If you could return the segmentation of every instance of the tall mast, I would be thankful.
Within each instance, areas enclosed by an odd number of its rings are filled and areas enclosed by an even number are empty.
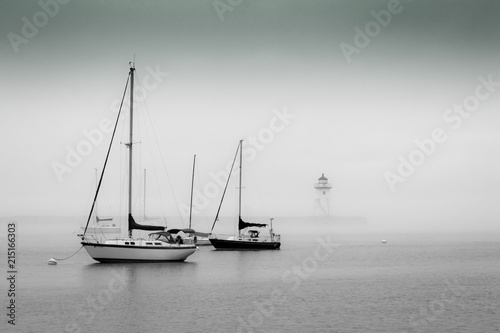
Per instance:
[[[144,197],[143,201],[144,199],[144,220],[146,220],[146,169],[144,169]]]
[[[99,219],[97,213],[98,215],[98,204],[96,199],[95,206],[94,214],[95,216],[95,224],[99,223]],[[95,170],[95,175],[96,187],[96,191],[98,187],[98,186],[97,169],[98,168],[94,168]]]
[[[134,77],[134,73],[135,69],[133,65],[131,65],[130,72],[131,79],[130,94],[130,130],[128,147],[129,149],[129,177],[128,200],[128,218],[130,219],[132,212],[132,156],[133,134],[133,97]],[[132,236],[132,231],[130,228],[128,234],[131,239]]]
[[[239,175],[239,217],[238,222],[241,218],[241,199],[242,181],[242,144],[243,140],[240,140],[239,148],[240,152]],[[239,229],[238,232],[240,236],[241,234],[240,230]]]
[[[196,154],[194,155],[193,164],[192,179],[191,190],[190,203],[189,220],[189,229],[191,229],[192,211],[193,194],[194,180],[195,166],[196,158]]]

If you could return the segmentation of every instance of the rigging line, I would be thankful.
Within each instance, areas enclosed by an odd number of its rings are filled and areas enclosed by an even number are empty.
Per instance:
[[[195,211],[197,206],[197,205],[193,203],[193,214],[192,219],[197,218],[198,224],[199,226],[202,225],[201,229],[205,230],[205,227],[210,224],[211,220],[210,221],[209,217],[205,214],[202,215],[201,213],[206,211],[201,206],[201,210]],[[199,192],[201,187],[203,183],[203,179],[200,172],[201,167],[200,166],[199,158],[198,157],[196,163],[197,167],[195,169],[195,178],[193,192],[193,200],[196,200],[196,195],[195,191]]]
[[[52,258],[58,261],[61,261],[66,260],[72,257],[78,253],[83,247],[83,244],[77,251],[68,257],[60,259],[58,258]]]
[[[238,155],[238,151],[241,149],[241,145],[239,142],[238,148],[234,157],[230,172],[229,171],[228,179],[225,186],[222,196],[221,201],[218,208],[217,213],[212,226],[211,231],[212,232],[216,222],[219,216],[219,214],[222,204],[227,188],[229,183],[236,159]]]
[[[140,122],[141,122],[141,117],[142,113],[138,105],[135,105],[134,112],[135,116],[135,133],[134,131],[135,137],[136,143],[141,143],[142,138]],[[133,173],[135,174],[134,179],[141,179],[142,163],[142,148],[140,144],[136,151],[136,155],[138,149],[138,157],[139,155],[138,162],[135,163],[136,166],[138,163],[138,167],[133,167]],[[136,192],[135,199],[133,203],[133,210],[136,210],[136,207],[141,204],[140,196],[141,194],[141,189],[142,179],[139,183],[138,189]]]
[[[248,163],[249,165],[248,169],[249,168],[252,174],[253,178],[252,183],[255,184],[255,187],[257,191],[260,205],[264,208],[264,212],[268,217],[269,215],[269,211],[267,203],[266,205],[266,200],[262,199],[265,197],[261,194],[264,192],[262,192],[260,184],[256,176],[254,168],[252,164],[253,163]],[[262,213],[261,212],[261,217],[263,217]]]
[[[202,183],[200,173],[200,168],[199,166],[200,164],[198,160],[197,165],[198,163],[198,168],[195,169],[195,175],[196,173],[195,181],[195,185],[193,189],[193,195],[195,198],[194,194],[195,189],[196,190],[200,191],[198,189],[198,185]],[[204,225],[206,224],[206,220],[204,215],[197,215],[200,220],[200,217],[203,222],[203,226]],[[196,207],[196,205],[193,205],[193,207]],[[199,211],[198,211],[198,214],[201,212]]]
[[[165,208],[164,203],[165,202],[163,193],[160,186],[158,186],[160,178],[158,174],[158,170],[157,165],[158,162],[153,153],[151,149],[150,145],[145,145],[144,149],[146,150],[144,154],[148,153],[151,160],[151,168],[153,172],[153,176],[155,181],[156,186],[155,187],[157,192],[160,199],[160,207],[165,220],[167,215]],[[146,112],[144,112],[140,115],[144,117],[145,128],[148,123],[147,121]],[[146,135],[145,139],[152,143],[152,139],[146,130]],[[166,219],[165,224],[166,226]]]
[[[120,146],[120,155],[119,168],[120,172],[119,187],[119,209],[120,229],[123,224],[123,218],[128,216],[127,208],[128,208],[127,204],[123,205],[129,201],[127,197],[128,193],[126,189],[128,186],[128,174],[128,161],[127,159],[129,151],[126,147],[126,144],[122,147]],[[121,139],[120,144],[124,144],[125,143],[129,140],[127,136],[128,132],[126,131],[127,125],[130,123],[126,117],[131,117],[129,112],[122,120],[122,128],[120,132],[121,134]],[[126,100],[130,100],[130,91],[126,90],[125,96]],[[126,225],[128,226],[128,220],[125,218]],[[126,228],[128,231],[128,227]]]
[[[128,168],[126,168],[127,162],[128,150],[120,147],[120,159],[119,164],[120,162],[119,168],[120,172],[119,185],[119,208],[120,228],[123,224],[123,217],[127,215],[126,209],[127,207],[122,204],[127,201],[127,193],[125,189],[127,187],[128,173]],[[121,140],[124,141],[119,143],[126,142],[126,137],[124,138],[126,134],[125,127],[127,122],[123,118],[122,123],[121,136],[122,134]],[[126,95],[127,99],[130,95]],[[126,94],[129,94],[128,90]]]
[[[172,194],[178,214],[181,219],[182,224],[185,226],[185,223],[184,218],[180,210],[179,205],[174,192],[173,189],[172,183],[171,181],[167,170],[165,161],[162,153],[160,149],[158,138],[151,119],[147,105],[146,101],[144,98],[145,113],[147,115],[147,119],[149,120],[152,130],[157,146],[158,151],[162,161],[163,165]],[[139,79],[139,87],[140,85],[142,90],[143,89],[141,84]]]
[[[99,224],[99,219],[97,213],[97,201],[95,209],[96,208],[94,212],[95,222],[94,226],[95,225],[97,225],[102,236],[106,241],[108,240],[105,235],[103,231],[102,230],[100,222]],[[95,226],[94,229],[95,231]]]
[[[94,212],[94,217],[95,221],[94,225],[98,225],[100,229],[101,227],[98,214],[98,203],[96,200],[96,203],[95,208],[93,214]],[[97,188],[97,183],[98,185],[97,176],[98,169],[96,168],[94,168],[95,172],[96,190]],[[103,198],[104,200],[102,192],[99,194],[101,194],[100,199],[102,204]],[[109,205],[109,200],[108,203]]]
[[[138,150],[139,148],[139,166],[135,169],[136,179],[140,179],[135,201],[134,208],[139,206],[139,211],[143,212],[142,216],[145,217],[146,215],[145,207],[143,207],[142,203],[141,196],[144,192],[146,185],[144,182],[143,171],[146,169],[144,165],[145,154],[144,150],[147,150],[147,132],[145,126],[146,122],[144,118],[144,111],[139,107],[137,107],[135,112],[136,116],[137,131],[135,131],[139,133],[135,136],[140,140],[136,143],[139,143]],[[145,145],[142,144],[145,139]],[[142,130],[144,130],[144,135],[142,131]]]
[[[99,230],[103,238],[107,241],[108,239],[107,240],[106,236],[103,231],[101,227],[100,223],[98,223]],[[102,239],[101,240],[102,242]]]
[[[197,205],[193,203],[192,208],[193,206],[193,210],[192,219],[193,220],[197,218],[198,229],[202,229],[205,230],[205,227],[207,220],[205,215],[201,215],[201,211],[203,211],[203,209],[200,211],[197,210]],[[196,200],[197,196],[196,197],[195,191],[199,191],[198,187],[199,187],[202,182],[202,178],[200,172],[200,166],[199,157],[196,162],[197,167],[195,169],[195,175],[193,185],[193,200]]]
[[[99,182],[94,198],[93,202],[87,221],[85,229],[83,233],[84,236],[86,232],[92,215],[92,213],[96,202],[100,187],[101,186],[105,170],[107,164],[111,149],[116,130],[121,112],[122,107],[125,96],[126,91],[130,78],[130,73],[129,73],[126,84],[120,107],[115,124],[110,142],[110,143],[104,164],[101,174]]]
[[[152,167],[151,166],[150,171],[152,168],[153,173],[153,179],[155,180],[154,182],[156,185],[156,190],[160,199],[160,205],[163,217],[165,219],[167,215],[166,214],[165,208],[163,204],[164,200],[164,197],[161,190],[160,186],[158,186],[159,180],[158,172],[157,169],[154,164],[154,158],[152,155],[151,151],[149,150],[150,155],[153,161]]]
[[[88,196],[87,197],[87,202],[85,207],[88,207],[89,206],[92,199],[92,194],[94,191],[93,186],[91,186],[89,192]],[[83,228],[83,226],[80,227]]]
[[[167,180],[169,184],[169,188],[171,189],[172,196],[177,207],[177,202],[169,176],[166,166],[166,165],[160,150],[158,140],[155,134],[154,133],[157,146],[157,147],[161,157],[164,170],[167,177]],[[157,191],[160,197],[160,199],[162,203],[160,206],[162,210],[164,218],[165,216],[166,218],[167,214],[164,202],[168,201],[164,199],[164,195],[162,191],[160,186],[157,186]],[[157,168],[153,166],[154,177],[158,180],[160,179]],[[150,150],[150,153],[153,159],[154,159],[152,150]],[[181,221],[183,225],[185,224],[181,217]],[[149,120],[151,124],[150,126],[152,127],[152,123],[150,119]]]
[[[192,209],[193,193],[194,183],[195,177],[194,179],[195,174],[195,170],[196,154],[194,154],[193,164],[193,168],[191,185],[190,202],[189,221],[189,228],[191,228],[192,220]]]
[[[118,215],[120,227],[120,232],[121,234],[122,218],[121,220],[122,212],[122,193],[123,189],[122,174],[122,169],[123,151],[120,146],[119,152],[120,150],[119,165],[119,170],[118,189],[118,199],[119,197],[118,204]]]
[[[102,237],[107,241],[108,240],[105,235],[100,226],[99,225],[99,230],[101,234]],[[101,241],[102,243],[102,238]]]
[[[160,178],[158,174],[157,166],[156,168],[155,164],[156,160],[151,149],[148,144],[145,148],[149,154],[150,159],[151,158],[154,177],[158,182]],[[149,125],[154,133],[154,128],[150,119],[147,106],[145,98],[143,99],[144,107],[145,111],[141,112],[141,116],[145,119],[143,119],[145,129],[148,123],[148,117],[149,119]],[[166,225],[166,218],[167,214],[163,202],[166,202],[160,186],[155,186],[159,197],[162,204],[160,205]],[[146,135],[145,139],[150,140],[153,142],[149,135],[146,129]],[[144,90],[140,80],[138,80],[138,84],[141,89]],[[156,142],[159,152],[159,144],[157,139]],[[168,172],[166,172],[167,176],[168,178]],[[161,156],[161,151],[160,154]],[[170,179],[169,182],[170,184]]]
[[[138,205],[140,206],[141,204],[141,199],[140,201],[142,185],[142,179],[139,183],[138,189],[136,191],[135,199],[133,203],[133,209],[136,210]],[[139,163],[138,161],[139,166],[132,171],[136,174],[135,179],[141,179],[142,161],[142,150],[140,146],[139,147],[139,154],[138,152],[139,158]],[[138,118],[140,117],[136,117],[136,119]],[[136,150],[137,152],[137,147]]]

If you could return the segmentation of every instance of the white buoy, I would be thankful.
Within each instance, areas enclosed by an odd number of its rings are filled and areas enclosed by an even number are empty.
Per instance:
[[[384,244],[388,243],[387,242],[387,240],[383,239],[382,239],[381,243]]]
[[[51,258],[50,260],[49,258],[48,264],[51,265],[57,265],[57,260],[55,258]]]

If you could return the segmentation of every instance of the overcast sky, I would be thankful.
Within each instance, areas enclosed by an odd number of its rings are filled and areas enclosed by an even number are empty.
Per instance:
[[[171,184],[161,185],[165,202],[189,203],[192,155],[198,154],[197,184],[199,214],[214,216],[220,195],[210,198],[209,188],[215,174],[222,172],[234,155],[239,139],[246,139],[245,208],[249,214],[270,216],[313,215],[315,193],[313,185],[323,172],[333,185],[331,209],[334,215],[363,215],[376,224],[410,228],[418,224],[490,230],[497,228],[499,215],[500,91],[500,3],[496,1],[232,1],[72,1],[62,4],[44,1],[0,1],[1,147],[0,216],[25,215],[86,215],[94,182],[94,168],[101,168],[111,134],[105,132],[102,141],[91,145],[92,151],[71,166],[67,163],[68,148],[76,151],[89,141],[84,132],[98,131],[102,120],[114,122],[116,101],[121,98],[128,73],[128,64],[135,56],[137,80],[146,91],[145,109],[151,117]],[[411,173],[401,160],[417,164]],[[177,215],[176,207],[169,204],[167,214]],[[158,199],[151,183],[151,203]]]

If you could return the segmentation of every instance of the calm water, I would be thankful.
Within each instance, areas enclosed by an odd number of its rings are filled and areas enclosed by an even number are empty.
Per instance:
[[[152,331],[173,332],[498,332],[500,325],[500,235],[380,235],[363,233],[363,226],[346,229],[340,226],[310,223],[307,229],[282,223],[274,228],[282,234],[283,248],[278,251],[240,252],[214,251],[212,247],[202,247],[184,263],[146,264],[96,264],[83,249],[73,257],[54,266],[46,265],[50,257],[65,258],[79,249],[78,239],[71,231],[75,229],[62,221],[54,221],[48,230],[34,226],[32,217],[28,222],[18,218],[18,271],[17,326],[6,325],[7,282],[0,284],[3,313],[0,331],[5,332],[122,332]],[[1,223],[1,267],[6,275],[6,248],[5,241],[6,223]],[[388,244],[381,244],[381,238],[387,238]]]

